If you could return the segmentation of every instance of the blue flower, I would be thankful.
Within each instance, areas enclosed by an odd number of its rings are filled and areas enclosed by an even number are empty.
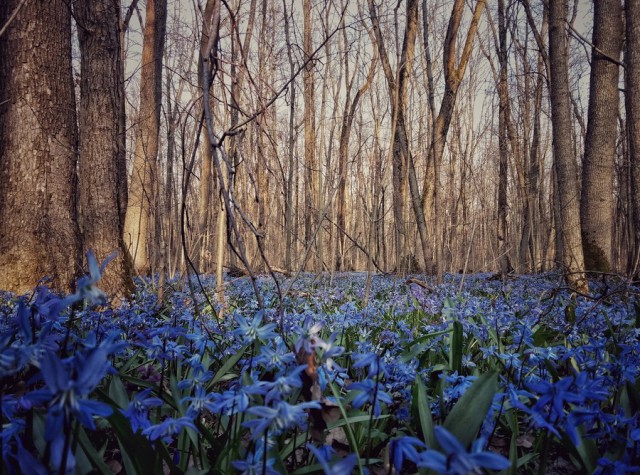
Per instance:
[[[298,354],[303,349],[305,353],[311,353],[316,344],[320,341],[319,334],[320,330],[323,328],[324,324],[320,322],[314,323],[311,316],[307,316],[304,321],[302,327],[298,329],[299,336],[295,344],[295,349]]]
[[[258,311],[251,322],[250,322],[239,314],[235,314],[235,319],[239,327],[232,333],[241,337],[244,345],[255,342],[256,340],[265,341],[276,337],[277,334],[273,331],[276,326],[273,322],[260,327],[264,315],[262,311]]]
[[[442,426],[438,426],[434,428],[435,436],[444,453],[431,449],[424,451],[420,456],[418,467],[431,469],[445,475],[465,475],[477,473],[481,473],[482,469],[499,470],[505,470],[512,465],[505,457],[490,451],[483,451],[484,440],[481,438],[476,440],[473,444],[471,452],[467,452],[460,442]]]
[[[249,405],[249,397],[247,391],[241,387],[237,389],[224,391],[222,394],[216,393],[212,394],[212,401],[209,407],[212,412],[230,416],[236,414],[245,412]]]
[[[233,461],[232,464],[235,469],[241,472],[241,475],[279,475],[279,472],[273,467],[275,463],[275,458],[267,456],[265,464],[264,449],[264,445],[261,440],[257,445],[257,446],[254,452],[247,454],[246,460],[242,461]]]
[[[99,265],[93,252],[90,249],[87,253],[87,261],[89,269],[89,274],[78,279],[76,286],[76,291],[71,298],[74,301],[85,300],[89,303],[104,304],[108,301],[106,294],[94,285],[99,281],[106,266],[117,254],[117,251],[110,255]]]
[[[132,430],[135,434],[140,429],[147,429],[151,424],[148,418],[149,409],[153,407],[160,407],[163,403],[161,399],[151,396],[152,388],[148,388],[138,393],[137,393],[128,405],[127,409],[121,410],[122,413],[130,422]]]
[[[169,443],[175,435],[179,434],[184,428],[189,428],[198,431],[192,420],[188,417],[181,417],[177,419],[173,418],[167,418],[162,422],[158,424],[150,426],[143,430],[142,434],[152,441],[162,438],[165,442]]]
[[[285,376],[281,376],[272,382],[266,382],[264,383],[260,392],[265,395],[265,403],[268,404],[274,400],[282,399],[291,394],[294,390],[302,387],[302,382],[300,375],[307,367],[307,365],[301,365]]]
[[[350,454],[331,465],[331,456],[334,452],[330,446],[323,446],[322,448],[318,448],[311,444],[306,445],[316,458],[316,459],[321,466],[325,475],[351,475],[352,471],[356,464],[357,459],[355,454]]]
[[[353,400],[353,406],[357,408],[361,407],[366,403],[373,405],[373,412],[376,417],[380,415],[381,410],[379,402],[383,402],[387,404],[392,404],[392,399],[390,395],[381,389],[381,384],[370,379],[367,379],[363,381],[350,384],[346,389],[351,390],[360,391]]]
[[[528,388],[534,392],[540,395],[538,400],[532,409],[535,411],[540,411],[548,405],[551,407],[550,417],[555,414],[555,418],[560,419],[564,418],[564,403],[581,403],[585,399],[584,395],[571,390],[575,378],[570,376],[553,383],[542,380],[535,382],[531,382],[527,383]]]
[[[333,333],[328,341],[323,341],[318,338],[317,341],[316,346],[323,350],[321,358],[325,363],[328,370],[332,371],[335,369],[339,371],[345,370],[339,365],[333,359],[343,354],[346,348],[334,344],[338,336],[338,333]]]
[[[379,355],[373,352],[370,352],[362,354],[355,354],[354,357],[355,362],[353,367],[358,369],[367,367],[369,368],[367,376],[369,378],[377,378],[378,376],[387,375],[387,370]]]
[[[390,456],[393,460],[393,464],[397,472],[401,474],[404,460],[409,460],[412,462],[417,464],[419,461],[419,457],[418,448],[422,449],[426,447],[423,441],[411,436],[404,436],[392,439],[389,445],[389,450]]]
[[[49,403],[48,415],[45,428],[45,440],[52,440],[62,432],[64,418],[71,413],[75,415],[84,426],[91,429],[95,428],[93,417],[98,416],[106,417],[112,413],[111,407],[103,403],[86,398],[95,388],[111,367],[110,363],[107,358],[109,354],[109,345],[103,345],[78,354],[75,358],[64,362],[60,360],[56,354],[48,352],[43,355],[40,365],[42,375],[46,384],[47,388],[29,393],[27,397],[37,403]]]
[[[190,403],[186,413],[190,417],[195,417],[205,408],[213,412],[214,406],[213,400],[217,394],[211,393],[207,394],[207,393],[203,386],[196,387],[194,396],[184,397],[181,401],[181,403],[187,402]]]
[[[275,338],[275,349],[270,346],[265,345],[260,348],[260,353],[257,357],[256,360],[265,367],[266,370],[271,371],[281,371],[282,369],[295,361],[295,355],[291,352],[289,350],[280,336]]]
[[[243,422],[243,426],[248,428],[252,431],[251,438],[255,440],[262,436],[267,429],[275,435],[293,427],[303,427],[306,425],[307,415],[306,410],[311,408],[320,409],[322,405],[317,401],[313,401],[292,405],[284,401],[278,401],[273,408],[266,406],[257,406],[249,408],[247,412],[257,417],[248,421]]]

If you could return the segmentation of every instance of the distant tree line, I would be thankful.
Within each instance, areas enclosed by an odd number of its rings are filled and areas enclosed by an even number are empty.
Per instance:
[[[104,276],[105,290],[118,297],[131,293],[133,275],[170,276],[230,271],[248,274],[360,270],[401,273],[424,272],[442,278],[445,272],[495,271],[504,274],[562,269],[570,286],[588,292],[587,273],[616,273],[638,277],[640,254],[640,0],[473,0],[407,0],[391,4],[375,0],[214,0],[186,2],[177,0],[6,0],[0,3],[0,288],[24,293],[47,275],[55,288],[68,290],[83,265],[83,256],[92,248],[100,260],[117,250],[118,255]]]

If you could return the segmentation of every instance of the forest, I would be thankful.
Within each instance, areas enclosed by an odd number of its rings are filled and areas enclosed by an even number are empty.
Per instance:
[[[0,473],[337,474],[636,473],[640,466],[640,0],[1,0],[0,15]]]

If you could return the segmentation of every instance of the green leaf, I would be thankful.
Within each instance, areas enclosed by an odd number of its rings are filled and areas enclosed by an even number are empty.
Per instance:
[[[434,426],[430,406],[425,387],[421,376],[417,375],[413,388],[412,409],[415,418],[417,413],[424,440],[428,447],[435,447]]]
[[[460,374],[462,367],[463,345],[464,336],[462,324],[458,321],[453,321],[453,331],[450,340],[450,345],[449,364],[451,371],[458,371]]]
[[[533,334],[533,339],[534,345],[540,347],[544,347],[549,346],[556,342],[561,335],[561,333],[548,326],[544,325],[540,325]]]
[[[473,440],[474,441],[492,403],[494,396],[498,389],[498,374],[494,371],[490,371],[478,377],[455,405],[445,420],[444,427],[457,437],[464,447],[469,447]]]
[[[221,367],[216,373],[214,377],[207,387],[207,391],[211,391],[216,384],[222,381],[227,374],[237,363],[247,350],[249,345],[247,345],[242,348],[236,353],[227,359]]]
[[[103,460],[103,457],[96,451],[84,429],[85,428],[80,427],[78,433],[78,441],[82,449],[94,468],[104,475],[111,475],[112,473],[111,469],[109,468]]]
[[[129,398],[123,384],[121,380],[118,376],[113,376],[109,385],[108,393],[110,398],[121,408],[126,408],[129,403]]]
[[[156,452],[147,439],[139,433],[132,433],[130,422],[116,409],[108,419],[118,440],[123,458],[123,464],[127,473],[146,474],[152,475],[155,473],[156,457]]]
[[[339,390],[338,390],[333,382],[329,382],[329,386],[338,405],[342,416],[346,423],[346,431],[347,437],[349,441],[351,450],[356,454],[359,473],[363,475],[364,473],[362,466],[362,462],[359,455],[360,450],[356,440],[354,432],[352,427],[348,420],[348,416],[343,404],[342,403]]]
[[[345,419],[340,419],[334,422],[327,424],[327,429],[331,429],[343,426],[349,424],[354,424],[362,422],[368,422],[372,419],[370,414],[363,414],[349,417]],[[373,418],[373,422],[385,419],[391,416],[390,414],[385,414]]]
[[[413,341],[410,348],[408,350],[401,354],[399,358],[401,362],[408,362],[412,360],[417,357],[425,351],[431,348],[432,344],[428,342],[430,340],[434,338],[451,332],[451,330],[446,330],[444,331],[436,332],[425,335]]]

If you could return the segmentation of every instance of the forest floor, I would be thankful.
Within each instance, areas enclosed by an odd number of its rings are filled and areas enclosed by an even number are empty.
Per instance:
[[[556,274],[511,277],[503,280],[489,274],[447,276],[440,286],[422,275],[406,279],[377,275],[349,273],[279,280],[261,277],[256,281],[265,306],[261,308],[248,278],[228,279],[223,316],[215,300],[215,279],[206,276],[188,286],[172,281],[164,303],[159,305],[153,282],[139,282],[135,298],[115,309],[89,302],[100,295],[88,286],[84,304],[49,293],[44,287],[23,299],[5,294],[0,300],[3,448],[4,468],[23,473],[69,472],[88,473],[331,473],[520,473],[630,473],[640,467],[640,312],[639,289],[619,280],[592,282],[590,297],[571,295]]]

